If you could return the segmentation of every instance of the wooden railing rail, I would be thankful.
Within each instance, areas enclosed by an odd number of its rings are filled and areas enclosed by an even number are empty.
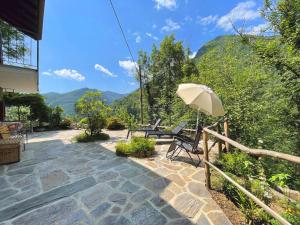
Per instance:
[[[204,132],[206,132],[214,136],[223,141],[228,143],[233,146],[239,149],[244,152],[248,153],[250,155],[258,157],[265,156],[269,156],[275,158],[286,160],[295,163],[300,164],[300,157],[287,154],[273,151],[261,149],[252,149],[245,146],[231,139],[220,134],[215,131],[211,130],[207,128],[204,128]]]
[[[271,157],[284,160],[298,164],[300,164],[300,157],[278,152],[268,150],[260,149],[252,149],[245,146],[229,138],[229,134],[228,123],[224,124],[225,137],[220,132],[220,127],[217,127],[217,131],[213,131],[207,127],[203,129],[203,141],[204,159],[205,167],[206,187],[211,190],[210,167],[216,171],[237,188],[250,198],[258,205],[264,209],[269,215],[278,220],[281,224],[286,225],[292,225],[280,215],[273,210],[269,207],[262,201],[254,195],[240,185],[232,179],[221,170],[211,163],[209,160],[208,135],[213,135],[214,137],[219,139],[218,149],[220,154],[222,153],[222,142],[224,142],[228,151],[230,145],[237,148],[243,152],[245,152],[250,155],[258,157],[264,156]]]
[[[258,205],[263,208],[266,212],[274,218],[278,220],[281,224],[286,225],[291,225],[291,223],[290,223],[284,219],[284,218],[269,207],[263,202],[254,195],[248,191],[247,190],[232,179],[222,171],[218,168],[208,161],[204,160],[205,163],[215,170],[220,174],[227,180],[235,186],[246,195],[250,198]]]

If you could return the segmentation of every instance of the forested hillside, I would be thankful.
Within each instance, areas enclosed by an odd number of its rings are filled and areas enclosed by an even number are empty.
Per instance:
[[[64,109],[64,113],[67,115],[74,115],[75,113],[75,104],[77,100],[87,92],[90,91],[98,91],[94,89],[85,88],[81,88],[83,89],[80,89],[65,93],[57,93],[53,92],[42,94],[45,98],[46,103],[52,107],[58,106],[58,105],[62,107]],[[110,104],[115,100],[119,99],[125,96],[124,94],[121,94],[109,91],[106,91],[102,92],[102,97],[104,102],[109,105]]]

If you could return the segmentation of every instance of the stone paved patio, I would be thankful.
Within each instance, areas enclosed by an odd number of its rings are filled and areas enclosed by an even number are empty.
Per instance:
[[[109,132],[112,137],[110,141],[84,144],[72,143],[70,138],[80,131],[60,131],[39,133],[32,136],[20,163],[0,167],[0,225],[46,225],[50,224],[63,225],[87,224],[112,225],[159,225],[163,224],[174,225],[200,224],[205,225],[224,225],[231,224],[218,206],[212,199],[204,184],[204,168],[196,168],[183,160],[171,162],[165,159],[165,154],[168,144],[157,145],[157,155],[152,158],[146,159],[121,158],[115,156],[114,147],[116,140],[125,137],[126,131]]]

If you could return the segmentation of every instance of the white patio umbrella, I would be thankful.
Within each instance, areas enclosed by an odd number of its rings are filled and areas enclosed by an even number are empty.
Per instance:
[[[222,116],[225,114],[223,106],[221,101],[217,95],[208,87],[204,85],[198,84],[188,83],[184,83],[186,84],[180,84],[177,91],[176,92],[178,96],[182,98],[184,102],[192,108],[196,109],[198,110],[197,119],[197,125],[198,127],[199,114],[199,110],[207,115],[218,116]]]

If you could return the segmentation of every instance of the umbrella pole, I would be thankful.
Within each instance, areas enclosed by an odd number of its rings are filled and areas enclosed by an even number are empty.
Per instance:
[[[196,131],[198,129],[199,115],[199,109],[197,112],[197,118],[196,127]]]

